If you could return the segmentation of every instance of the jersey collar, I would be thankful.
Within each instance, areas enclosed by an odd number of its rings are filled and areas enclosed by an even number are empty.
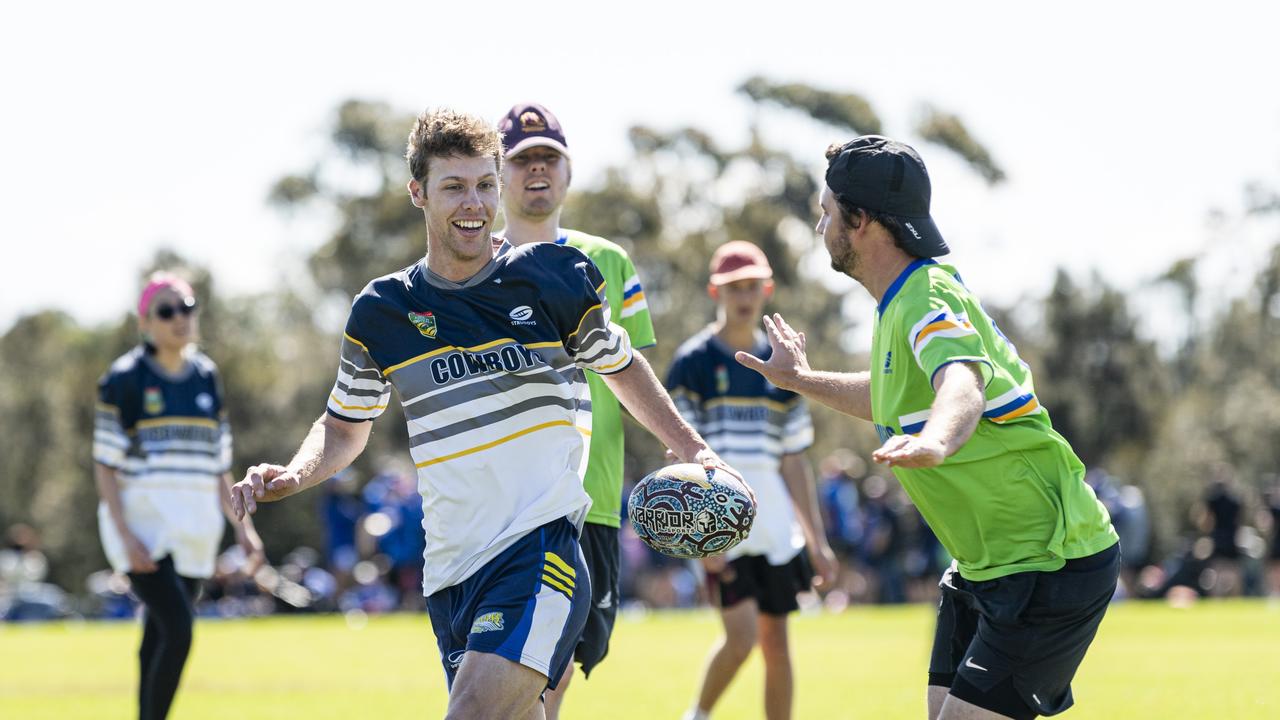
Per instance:
[[[906,267],[893,282],[889,287],[877,308],[877,312],[882,316],[889,305],[901,288],[911,274],[918,269],[925,266],[936,264],[935,261],[929,258],[918,258]]]

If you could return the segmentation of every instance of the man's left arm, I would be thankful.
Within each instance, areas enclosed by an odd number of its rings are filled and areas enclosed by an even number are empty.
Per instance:
[[[831,585],[835,581],[838,567],[835,556],[826,539],[825,530],[818,505],[814,479],[811,466],[803,452],[783,454],[780,463],[780,471],[796,511],[798,521],[805,536],[806,546],[816,574],[815,586],[820,588]]]
[[[972,435],[981,419],[985,404],[983,389],[985,384],[981,369],[976,362],[953,362],[940,369],[934,376],[935,399],[932,405],[929,419],[919,435],[895,435],[871,455],[874,461],[890,465],[911,468],[935,467],[959,450]]]

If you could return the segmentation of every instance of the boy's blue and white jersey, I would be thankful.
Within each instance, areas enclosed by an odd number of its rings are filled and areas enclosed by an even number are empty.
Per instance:
[[[346,327],[337,379],[328,403],[328,413],[347,421],[369,420],[384,412],[393,386],[403,407],[423,502],[425,539],[424,595],[460,583],[526,533],[561,516],[580,526],[591,501],[582,488],[591,426],[589,392],[582,369],[610,375],[631,364],[632,351],[626,331],[611,322],[601,274],[579,250],[546,242],[517,247],[504,244],[486,267],[464,283],[454,283],[429,271],[424,260],[372,282],[356,297]]]
[[[772,385],[761,375],[734,360],[734,352],[708,328],[693,336],[678,348],[668,373],[667,386],[680,413],[724,461],[739,471],[756,493],[759,511],[749,537],[727,553],[730,559],[746,555],[764,555],[773,566],[787,563],[804,547],[803,532],[795,518],[791,498],[780,471],[782,455],[802,452],[813,443],[813,430],[807,407],[801,396]],[[759,332],[753,354],[767,360],[772,351],[767,340]]]
[[[192,352],[178,375],[167,373],[139,346],[117,359],[99,382],[99,395],[95,413],[93,457],[96,462],[117,470],[125,521],[157,560],[172,554],[178,574],[190,577],[210,577],[224,526],[220,503],[221,475],[231,468],[231,434],[226,420],[220,383],[215,364],[200,352]],[[115,570],[128,571],[127,553],[103,502],[98,511],[104,551]]]

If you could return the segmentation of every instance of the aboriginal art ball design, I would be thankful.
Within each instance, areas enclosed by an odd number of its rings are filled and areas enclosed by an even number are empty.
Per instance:
[[[708,471],[698,464],[677,464],[660,469],[642,479],[629,496],[628,517],[636,533],[645,544],[664,555],[680,558],[699,558],[722,554],[749,536],[756,511],[754,504],[737,479],[717,471]]]

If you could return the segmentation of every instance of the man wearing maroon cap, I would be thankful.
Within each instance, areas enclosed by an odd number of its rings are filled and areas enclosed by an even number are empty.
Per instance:
[[[504,162],[502,170],[505,227],[495,239],[516,246],[545,242],[568,245],[587,255],[601,273],[611,321],[625,329],[635,350],[651,347],[656,341],[643,289],[631,260],[623,248],[604,238],[560,227],[560,212],[572,176],[568,145],[559,121],[546,107],[535,103],[521,103],[513,106],[497,125],[503,136]],[[618,400],[598,375],[587,373],[591,404],[591,433],[584,488],[593,501],[582,530],[581,546],[592,579],[592,599],[585,628],[573,654],[586,676],[605,658],[616,616],[619,590],[621,504],[624,454],[622,412]],[[556,688],[545,693],[547,720],[555,720],[574,669],[570,662]]]
[[[717,320],[678,348],[666,381],[680,412],[728,462],[732,462],[757,493],[759,513],[749,537],[724,556],[704,560],[710,593],[720,610],[725,633],[711,653],[695,707],[685,716],[689,720],[706,718],[758,641],[765,665],[765,716],[771,720],[790,717],[793,685],[787,633],[787,615],[798,609],[796,594],[833,579],[836,566],[817,507],[811,470],[804,452],[812,443],[813,431],[806,405],[800,395],[778,388],[733,360],[736,352],[769,353],[769,344],[761,329],[762,308],[773,291],[772,270],[764,253],[750,242],[732,241],[720,247],[711,259],[708,292],[718,305]]]

